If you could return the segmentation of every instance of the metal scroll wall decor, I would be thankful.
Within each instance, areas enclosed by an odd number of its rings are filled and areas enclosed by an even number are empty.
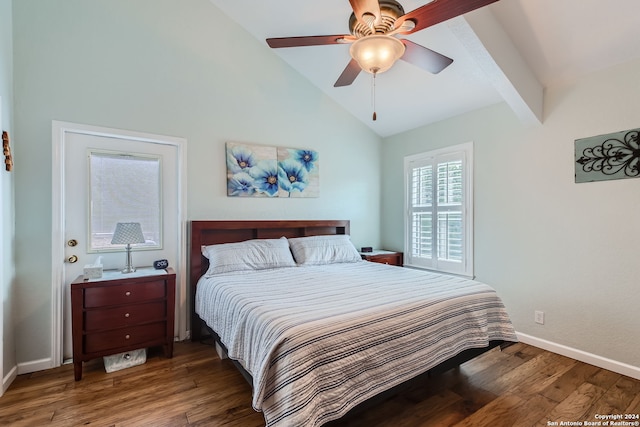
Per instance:
[[[575,140],[575,179],[576,183],[640,177],[640,143],[639,139],[640,129],[633,129],[614,133]]]

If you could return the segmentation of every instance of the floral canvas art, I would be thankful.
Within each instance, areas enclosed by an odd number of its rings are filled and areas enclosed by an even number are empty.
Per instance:
[[[278,197],[278,190],[277,149],[273,147],[247,145],[229,142],[226,145],[227,181],[227,196]]]
[[[279,190],[280,197],[319,197],[319,157],[317,151],[299,149],[283,148],[278,148],[278,168]]]
[[[227,195],[235,197],[319,197],[319,157],[316,151],[310,150],[287,148],[282,148],[227,142],[226,147],[227,179]]]

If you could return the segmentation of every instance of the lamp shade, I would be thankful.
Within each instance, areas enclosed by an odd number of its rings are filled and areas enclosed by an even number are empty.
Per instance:
[[[136,222],[119,222],[116,226],[111,243],[114,244],[136,244],[145,243],[145,239],[141,228],[141,224]]]
[[[405,47],[403,43],[395,37],[386,35],[370,35],[357,40],[350,46],[350,54],[358,63],[362,70],[374,74],[383,72],[389,69],[405,52]]]

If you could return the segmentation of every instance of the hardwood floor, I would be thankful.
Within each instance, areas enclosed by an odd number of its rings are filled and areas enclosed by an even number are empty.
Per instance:
[[[100,359],[85,363],[83,380],[74,382],[72,365],[18,377],[0,400],[0,425],[23,426],[207,426],[252,427],[265,426],[262,414],[252,411],[250,387],[229,361],[220,361],[211,346],[198,343],[176,343],[173,360],[152,352],[144,365],[106,374]],[[522,344],[516,344],[502,351],[495,349],[461,366],[420,383],[370,409],[329,424],[344,427],[379,427],[454,426],[458,427],[547,426],[554,422],[598,421],[595,414],[640,414],[640,381]]]

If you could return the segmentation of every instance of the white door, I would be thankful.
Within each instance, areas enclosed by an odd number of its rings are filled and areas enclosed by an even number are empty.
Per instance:
[[[146,243],[132,246],[132,263],[134,267],[151,266],[154,260],[167,259],[181,278],[180,272],[183,255],[182,244],[182,202],[180,182],[180,147],[171,141],[163,141],[161,137],[143,137],[129,132],[112,130],[90,131],[66,127],[61,143],[63,169],[62,173],[61,230],[59,236],[64,239],[61,297],[62,307],[62,360],[72,359],[71,313],[69,284],[83,273],[85,265],[93,265],[99,260],[105,270],[123,269],[126,261],[124,246],[111,245],[111,239],[117,222],[140,222]],[[181,324],[179,314],[176,318],[176,330]]]

